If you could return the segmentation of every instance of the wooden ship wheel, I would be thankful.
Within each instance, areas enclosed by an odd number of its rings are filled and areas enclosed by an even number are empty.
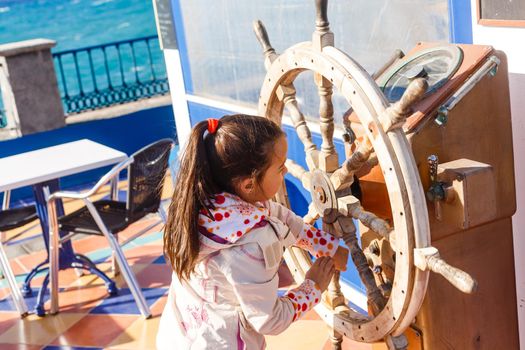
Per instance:
[[[404,331],[410,326],[421,306],[426,291],[430,270],[439,273],[464,293],[472,293],[476,288],[476,282],[466,273],[449,265],[439,257],[439,252],[430,245],[430,229],[425,196],[411,150],[402,127],[406,117],[410,114],[410,106],[426,93],[427,83],[423,78],[414,78],[399,101],[390,104],[369,74],[355,61],[343,52],[334,47],[334,34],[330,31],[327,16],[327,0],[317,0],[316,28],[311,42],[304,42],[294,45],[278,55],[270,44],[266,30],[260,21],[254,22],[254,29],[264,51],[267,73],[260,93],[258,114],[281,124],[284,111],[290,116],[298,136],[303,143],[308,170],[291,160],[287,162],[289,173],[300,181],[312,198],[305,221],[311,223],[322,217],[322,228],[345,241],[366,292],[368,304],[368,314],[357,312],[348,306],[347,300],[341,291],[338,271],[316,310],[332,330],[331,339],[335,349],[340,348],[343,336],[361,342],[385,341],[390,349],[403,349],[408,346]],[[352,194],[351,186],[359,169],[376,165],[380,167],[387,186],[392,216],[391,222],[363,209],[359,199]],[[340,159],[334,146],[334,123],[332,97],[334,87],[346,99],[363,128],[365,137],[358,141],[345,139],[353,151],[344,160]],[[305,71],[313,72],[320,99],[319,119],[322,141],[320,149],[313,142],[308,125],[295,97],[294,80]],[[297,283],[301,282],[313,261],[308,253],[295,246],[285,252],[285,260]],[[372,256],[379,257],[388,250],[392,265],[388,283],[376,273]],[[355,221],[373,233],[377,238],[365,244],[357,232]],[[275,200],[289,206],[284,183]]]

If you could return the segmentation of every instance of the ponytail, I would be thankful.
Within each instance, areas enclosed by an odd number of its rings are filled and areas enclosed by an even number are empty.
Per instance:
[[[186,148],[181,158],[180,165],[176,179],[173,197],[169,209],[169,214],[164,233],[164,253],[179,279],[188,278],[196,264],[199,252],[198,219],[199,211],[209,206],[211,197],[218,192],[217,186],[214,182],[207,157],[204,139],[204,134],[207,129],[207,121],[202,121],[195,125],[192,131]]]

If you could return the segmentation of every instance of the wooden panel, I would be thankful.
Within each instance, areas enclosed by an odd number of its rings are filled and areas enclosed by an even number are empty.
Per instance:
[[[442,221],[446,220],[460,229],[466,229],[495,220],[496,214],[495,184],[492,166],[486,164],[462,158],[454,161],[439,164],[438,181],[444,182],[448,192],[445,201],[440,202]]]
[[[516,209],[513,158],[512,136],[506,58],[502,53],[498,53],[501,63],[496,77],[486,76],[450,111],[448,122],[443,128],[430,121],[419,127],[417,132],[410,134],[409,138],[415,157],[424,188],[428,189],[430,182],[428,172],[427,157],[432,154],[438,155],[440,163],[448,162],[462,158],[470,159],[491,165],[494,171],[494,181],[496,197],[496,218],[512,217]],[[426,202],[429,206],[430,221],[433,240],[458,232],[457,228],[435,219],[433,204]]]
[[[362,192],[362,199],[361,203],[364,208],[382,218],[392,220],[392,215],[388,192],[386,188],[385,181],[381,170],[379,166],[375,166],[370,172],[370,173],[364,176],[359,179]]]
[[[465,295],[455,289],[443,277],[433,274],[431,275],[426,297],[420,312],[416,319],[416,324],[423,332],[424,349],[484,349],[488,350],[499,349],[519,349],[514,270],[512,230],[510,217],[454,235],[433,243],[439,250],[442,257],[449,263],[470,273],[479,283],[479,290],[474,295]]]

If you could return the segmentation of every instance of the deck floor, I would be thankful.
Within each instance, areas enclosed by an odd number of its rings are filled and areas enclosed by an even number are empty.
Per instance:
[[[131,226],[118,236],[123,239],[144,228],[154,225],[147,233],[126,245],[124,252],[142,288],[153,315],[150,319],[145,320],[141,315],[121,275],[115,277],[120,292],[117,296],[109,297],[102,280],[89,274],[78,277],[73,269],[61,271],[59,277],[60,292],[59,296],[60,314],[42,317],[32,314],[21,320],[10,298],[6,280],[0,280],[0,350],[15,349],[155,349],[155,338],[160,317],[166,301],[166,295],[171,279],[171,270],[162,256],[162,224],[157,216],[150,216]],[[268,349],[296,349],[307,350],[329,349],[328,328],[319,318],[316,313],[312,311],[293,324],[281,336],[267,336]],[[46,255],[37,221],[22,228],[7,232],[8,253],[12,267],[20,284],[33,266],[45,259]],[[98,267],[110,275],[109,248],[103,237],[85,236],[72,241],[75,251],[85,254],[97,263]],[[382,345],[362,345],[345,339],[343,349],[385,349]],[[34,296],[25,298],[29,308],[33,311],[37,290],[43,279],[42,275],[35,277],[33,284]],[[82,205],[77,201],[66,201],[66,212],[71,212]],[[166,205],[170,195],[172,182],[168,181],[163,196]],[[16,240],[22,240],[22,244],[8,244]],[[107,188],[99,196],[107,196]],[[50,309],[47,301],[46,310]]]

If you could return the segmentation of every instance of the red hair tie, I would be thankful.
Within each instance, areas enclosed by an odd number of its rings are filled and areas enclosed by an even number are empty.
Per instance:
[[[209,118],[208,120],[207,118],[208,124],[208,131],[210,134],[214,134],[216,131],[219,125],[219,120],[214,118]]]

